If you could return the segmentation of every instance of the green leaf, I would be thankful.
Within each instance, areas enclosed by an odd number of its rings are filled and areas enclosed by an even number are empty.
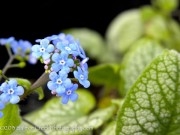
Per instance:
[[[162,15],[158,14],[159,15],[154,16],[148,23],[146,26],[146,34],[151,37],[159,41],[164,40],[169,37],[170,37],[170,32],[169,34],[168,26],[166,18],[165,19]]]
[[[180,33],[180,26],[177,22],[172,19],[168,18],[168,19],[163,16],[159,14],[158,16],[158,14],[152,18],[147,24],[145,29],[146,33],[147,36],[159,41],[160,42],[161,42],[163,46],[169,49],[177,49],[175,50],[180,51],[180,46],[179,48],[180,41],[180,37],[179,39]]]
[[[148,23],[153,17],[157,15],[157,11],[151,6],[142,6],[140,9],[141,17],[144,22],[144,23]]]
[[[19,109],[17,105],[7,104],[3,110],[2,111],[4,115],[1,119],[0,117],[0,134],[3,135],[8,135],[14,132],[16,128],[21,122],[21,118],[19,113]]]
[[[116,121],[113,121],[107,125],[104,129],[100,135],[115,135],[116,123]]]
[[[123,53],[128,50],[131,45],[138,39],[142,36],[144,32],[143,23],[141,19],[141,12],[137,9],[132,9],[134,10],[129,10],[124,12],[120,14],[116,17],[112,21],[107,29],[106,36],[109,47],[111,49],[115,52],[113,53]]]
[[[179,0],[152,0],[152,4],[156,7],[163,11],[164,12],[169,14],[176,9],[177,9],[177,8],[179,4]]]
[[[159,54],[161,53],[163,49],[159,44],[159,43],[153,40],[147,38],[143,38],[139,40],[135,43],[135,44],[130,50],[124,57],[122,61],[122,66],[120,72],[121,79],[120,80],[120,93],[123,95],[125,95],[130,88],[147,65]]]
[[[10,79],[15,79],[18,83],[18,84],[22,86],[27,90],[29,90],[31,86],[31,82],[29,80],[22,78],[12,78]]]
[[[88,54],[88,57],[93,58],[99,61],[102,61],[103,57],[102,53],[106,52],[105,51],[105,43],[103,37],[97,32],[93,30],[86,28],[72,28],[70,29],[65,30],[65,33],[73,35],[74,37],[76,37],[74,38],[79,40],[82,47]]]
[[[95,99],[91,93],[86,90],[77,90],[78,96],[79,94],[79,99],[75,102],[70,102],[66,105],[64,105],[61,103],[60,102],[60,98],[53,98],[47,102],[43,108],[37,111],[31,113],[24,117],[39,127],[41,127],[41,128],[49,126],[45,132],[49,134],[49,133],[60,134],[64,132],[63,127],[69,127],[67,126],[71,123],[72,125],[74,120],[75,121],[73,126],[79,125],[78,124],[79,121],[80,123],[82,118],[83,121],[84,119],[86,114],[87,114],[94,108],[95,104]],[[35,129],[33,130],[24,130],[25,134],[37,134],[40,132],[39,131]],[[20,126],[19,129],[23,128],[24,127],[30,127],[28,128],[32,127],[26,123],[23,122]],[[78,123],[77,121],[75,120],[78,120]],[[80,125],[79,128],[81,128]],[[57,129],[58,127],[59,129],[59,130]],[[18,132],[18,131],[19,130],[15,131]]]
[[[35,88],[34,92],[38,93],[39,97],[38,99],[41,100],[44,98],[44,92],[42,87],[40,87],[36,89]]]
[[[112,88],[116,88],[118,86],[119,82],[119,65],[117,64],[100,64],[96,66],[94,66],[89,68],[89,79],[92,84],[97,85],[102,85]]]
[[[167,45],[168,43],[169,45],[167,46],[171,46],[168,48],[177,49],[175,50],[180,51],[180,45],[179,47],[180,43],[180,37],[179,39],[180,35],[180,24],[174,20],[172,20],[172,19],[168,21],[168,26],[169,32],[171,36],[172,37],[166,38]]]
[[[180,134],[180,92],[180,54],[175,51],[165,51],[154,59],[150,64],[143,72],[131,88],[127,95],[123,105],[120,111],[118,116],[117,123],[116,134],[125,135],[133,135],[137,134],[144,135],[176,135]]]

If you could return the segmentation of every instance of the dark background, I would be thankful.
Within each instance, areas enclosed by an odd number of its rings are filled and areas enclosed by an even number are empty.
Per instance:
[[[91,1],[87,1],[53,0],[49,0],[40,2],[26,1],[22,1],[22,2],[6,0],[6,1],[0,3],[0,38],[6,38],[12,36],[14,36],[17,40],[21,39],[28,40],[33,44],[35,44],[35,40],[43,38],[51,35],[60,33],[62,30],[75,27],[79,28],[82,27],[86,27],[94,30],[99,32],[103,37],[105,33],[108,26],[113,19],[120,13],[129,9],[141,7],[141,6],[150,4],[150,0],[116,0],[94,1],[96,2]],[[9,70],[7,74],[10,75],[26,76],[26,78],[36,78],[40,76],[43,71],[43,67],[40,63],[34,66],[28,65],[24,70]],[[6,62],[7,56],[5,51],[1,46],[0,53],[0,60],[1,62],[0,67],[1,69]]]
[[[144,5],[149,5],[151,0],[108,0],[94,1],[58,0],[49,0],[40,2],[24,1],[20,2],[18,1],[6,0],[0,2],[0,38],[6,38],[12,36],[14,36],[17,40],[21,39],[28,40],[34,45],[36,39],[40,39],[54,34],[59,34],[62,30],[75,27],[77,28],[86,27],[94,30],[99,32],[103,37],[105,33],[108,26],[113,19],[120,13],[129,9],[138,8]],[[7,74],[9,76],[20,77],[24,77],[30,79],[37,79],[44,71],[43,66],[40,62],[35,65],[28,65],[23,69],[13,69],[8,71]],[[30,100],[25,100],[20,103],[22,109],[21,113],[24,114],[33,110],[44,103],[44,102],[50,97],[46,96],[44,100],[40,101],[37,100],[37,96],[32,98],[32,96]],[[3,68],[8,58],[8,56],[4,47],[0,47],[0,68]],[[174,18],[178,19],[177,15],[173,15]],[[90,62],[89,64],[90,66],[94,63]],[[50,95],[48,90],[46,95]]]

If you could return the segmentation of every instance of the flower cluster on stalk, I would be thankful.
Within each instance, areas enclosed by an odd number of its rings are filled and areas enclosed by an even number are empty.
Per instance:
[[[33,56],[41,60],[42,63],[44,63],[44,67],[46,72],[49,73],[49,79],[50,79],[47,84],[48,89],[51,90],[51,93],[56,95],[62,97],[62,100],[61,100],[63,104],[67,104],[69,100],[73,101],[73,102],[77,100],[78,98],[78,94],[74,91],[76,91],[78,87],[78,83],[87,88],[90,86],[90,82],[88,80],[88,67],[87,62],[89,58],[86,55],[80,44],[77,40],[75,40],[73,36],[68,34],[60,33],[59,35],[55,35],[47,37],[43,39],[39,39],[35,41],[39,44],[37,44],[33,45],[32,50],[32,56]]]
[[[13,37],[8,37],[10,38],[0,38],[0,44],[5,46],[9,49],[11,50],[8,50],[13,52],[12,56],[13,55],[16,57],[14,58],[22,62],[27,61],[31,64],[36,64],[37,62],[37,58],[32,55],[32,50],[31,52],[32,45],[29,41],[25,40],[17,40]]]
[[[36,64],[37,62],[37,58],[32,55],[32,53],[31,49],[32,45],[29,41],[25,40],[20,40],[16,41],[14,37],[11,37],[7,38],[0,38],[0,43],[1,45],[6,47],[9,55],[10,59],[17,60],[19,61],[19,64],[13,64],[11,63],[8,68],[13,67],[19,67],[21,68],[25,66],[25,61],[27,61],[31,64]],[[20,100],[20,95],[21,97],[24,93],[24,89],[22,86],[18,85],[18,83],[15,79],[11,79],[5,78],[6,81],[1,84],[0,87],[0,119],[3,115],[3,114],[2,110],[6,107],[4,106],[9,103],[12,104],[17,104]],[[1,70],[1,75],[3,74]]]

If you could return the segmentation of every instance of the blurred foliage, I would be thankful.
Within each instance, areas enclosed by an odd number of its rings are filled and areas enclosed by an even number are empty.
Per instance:
[[[8,135],[14,132],[19,124],[21,123],[20,111],[18,106],[15,104],[7,104],[5,107],[5,109],[3,109],[3,113],[4,115],[0,120],[0,134],[3,135]]]

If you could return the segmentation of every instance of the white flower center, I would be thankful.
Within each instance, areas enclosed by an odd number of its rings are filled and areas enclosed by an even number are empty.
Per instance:
[[[82,75],[80,75],[80,79],[83,80],[84,78],[84,76]]]
[[[40,52],[45,52],[45,48],[43,47],[41,47],[40,50]]]
[[[9,89],[8,92],[8,94],[13,94],[14,92],[14,90],[13,89]]]
[[[65,93],[68,95],[70,95],[72,92],[73,91],[69,90]]]
[[[71,48],[70,47],[66,47],[64,48],[68,51],[71,51]]]
[[[65,61],[64,60],[60,60],[60,64],[63,65],[65,64]]]
[[[62,84],[62,80],[60,79],[58,79],[56,83],[58,84]]]

